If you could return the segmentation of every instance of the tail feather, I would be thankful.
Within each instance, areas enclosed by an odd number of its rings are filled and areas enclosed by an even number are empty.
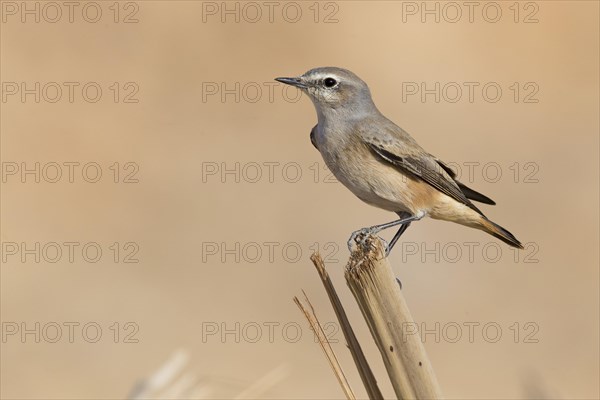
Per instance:
[[[458,186],[468,199],[491,205],[496,205],[496,203],[490,198],[468,187],[462,183],[458,181],[455,181]]]
[[[521,242],[512,234],[507,230],[495,223],[484,217],[482,223],[485,231],[504,242],[511,246],[521,249],[523,249]]]

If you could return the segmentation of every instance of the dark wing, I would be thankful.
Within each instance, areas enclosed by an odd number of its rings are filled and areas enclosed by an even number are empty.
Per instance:
[[[439,168],[439,164],[428,154],[424,152],[400,152],[396,146],[401,143],[387,142],[383,142],[376,143],[367,141],[367,143],[376,154],[402,171],[423,180],[434,188],[483,215],[479,209],[471,203],[449,174]]]
[[[315,135],[315,131],[317,127],[317,125],[315,125],[312,129],[310,133],[310,138],[311,142],[316,149],[318,150],[318,148],[316,144]]]
[[[468,187],[457,180],[456,179],[456,173],[448,166],[440,160],[436,158],[436,161],[439,165],[455,182],[468,199],[474,200],[486,204],[493,205],[497,204],[493,200],[486,196]]]

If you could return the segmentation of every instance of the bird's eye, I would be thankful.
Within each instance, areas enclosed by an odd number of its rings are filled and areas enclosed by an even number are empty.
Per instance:
[[[325,86],[329,88],[334,87],[337,83],[338,82],[334,79],[329,77],[330,78],[326,78],[324,81]]]

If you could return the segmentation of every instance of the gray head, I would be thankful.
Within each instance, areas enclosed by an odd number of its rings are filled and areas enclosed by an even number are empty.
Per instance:
[[[370,90],[365,82],[349,70],[335,67],[321,67],[312,69],[298,77],[288,78],[276,78],[277,81],[297,87],[309,96],[313,102],[320,118],[331,116],[338,114],[345,114],[349,117],[353,115],[357,116],[365,113],[369,113],[377,110],[371,98]]]

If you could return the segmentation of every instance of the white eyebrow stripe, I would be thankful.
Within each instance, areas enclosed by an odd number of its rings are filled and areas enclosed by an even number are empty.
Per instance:
[[[332,73],[325,73],[319,72],[318,74],[314,75],[314,79],[317,80],[322,80],[330,77],[335,79],[338,81],[340,80],[338,76]]]

